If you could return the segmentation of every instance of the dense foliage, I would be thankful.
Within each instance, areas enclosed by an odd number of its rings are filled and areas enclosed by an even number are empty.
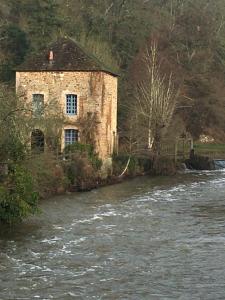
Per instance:
[[[37,212],[37,203],[39,196],[35,189],[34,181],[32,175],[28,169],[24,167],[23,162],[26,156],[27,150],[26,142],[23,137],[24,129],[27,125],[24,116],[24,106],[11,90],[2,85],[0,87],[0,164],[5,166],[0,172],[0,223],[7,223],[11,224],[22,220],[26,217]]]
[[[82,190],[90,188],[95,186],[97,181],[100,176],[100,170],[102,166],[102,160],[98,158],[96,154],[92,145],[79,143],[74,143],[74,144],[66,146],[64,150],[64,155],[67,160],[64,164],[65,173],[69,181],[70,185],[77,188]]]
[[[30,173],[24,168],[19,165],[13,165],[9,171],[9,176],[7,176],[7,180],[3,180],[0,184],[0,223],[2,222],[11,224],[16,222],[21,221],[26,217],[37,212],[37,208],[38,194],[34,190],[34,185],[32,177]]]
[[[76,143],[69,145],[67,145],[64,150],[64,154],[66,158],[70,158],[75,154],[79,156],[83,156],[81,155],[87,156],[88,159],[96,171],[101,169],[102,164],[102,160],[97,157],[99,156],[95,153],[93,145],[88,144],[84,144],[80,143]]]

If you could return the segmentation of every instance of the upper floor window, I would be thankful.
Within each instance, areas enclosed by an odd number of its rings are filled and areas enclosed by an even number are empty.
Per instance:
[[[79,134],[78,130],[74,129],[65,129],[65,146],[68,145],[72,144],[78,141],[78,134]]]
[[[32,104],[33,106],[33,115],[37,117],[39,117],[43,115],[44,113],[44,95],[42,94],[33,94]]]
[[[77,115],[77,95],[73,94],[67,94],[66,97],[66,114],[71,115]]]

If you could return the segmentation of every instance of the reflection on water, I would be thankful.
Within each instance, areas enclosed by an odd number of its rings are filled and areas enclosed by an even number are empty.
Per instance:
[[[42,206],[43,213],[12,229],[1,228],[0,235],[0,299],[130,299],[224,299],[225,283],[225,172],[197,172],[190,174],[183,174],[170,178],[141,178],[86,193],[68,195],[43,201]]]

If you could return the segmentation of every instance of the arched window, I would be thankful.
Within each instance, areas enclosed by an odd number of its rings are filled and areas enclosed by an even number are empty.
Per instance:
[[[77,95],[73,94],[67,94],[66,97],[66,114],[69,115],[77,115]]]

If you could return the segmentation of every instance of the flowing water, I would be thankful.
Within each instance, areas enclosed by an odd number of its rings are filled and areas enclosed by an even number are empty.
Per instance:
[[[0,229],[0,299],[113,299],[149,299],[203,299],[225,299],[225,172],[204,172],[202,173],[183,174],[170,178],[148,178],[144,177],[85,193],[77,193],[45,200],[41,203],[42,211],[41,215],[11,229]]]

